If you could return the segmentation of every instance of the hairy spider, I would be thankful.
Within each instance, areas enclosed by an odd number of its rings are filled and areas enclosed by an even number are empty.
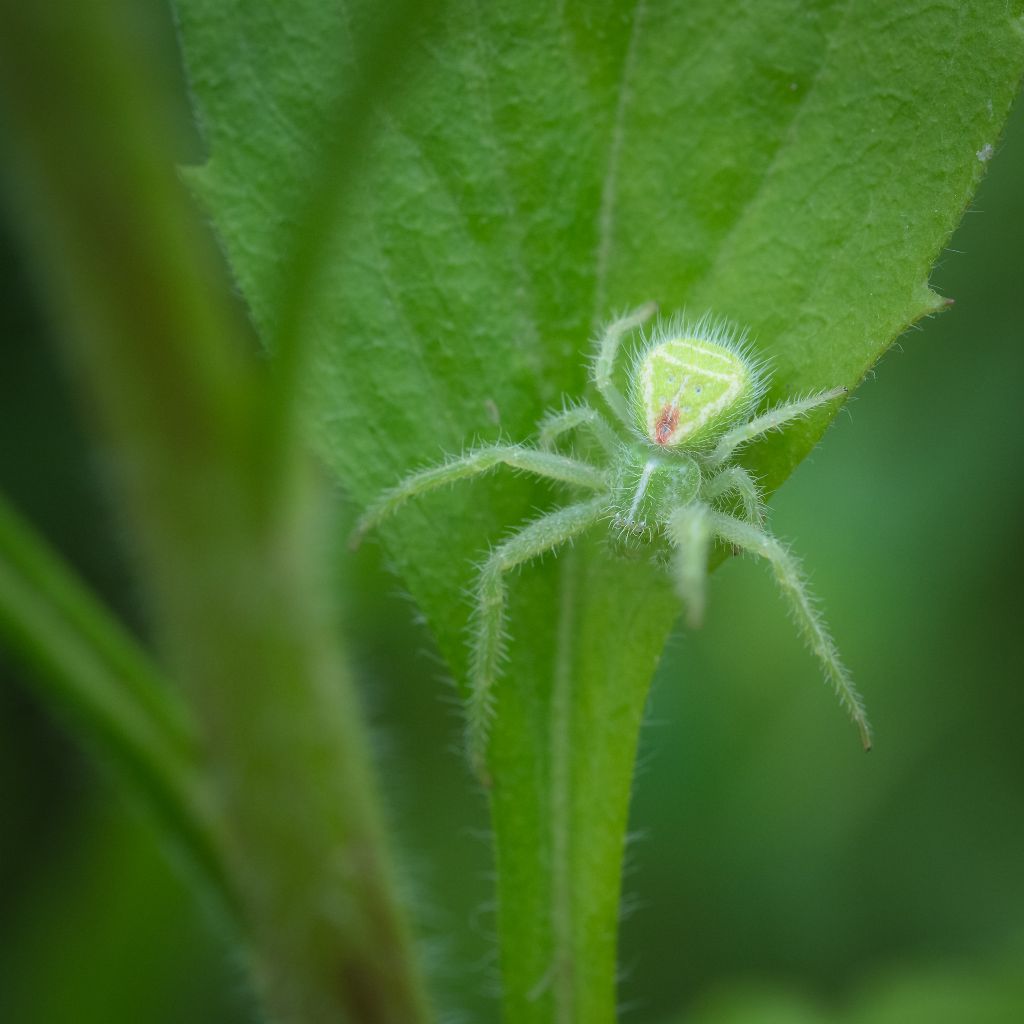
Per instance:
[[[619,541],[650,547],[672,574],[692,627],[702,620],[709,549],[714,540],[764,558],[770,564],[799,629],[858,729],[865,749],[870,749],[870,732],[862,702],[812,599],[796,558],[763,525],[764,507],[760,490],[748,471],[731,461],[739,447],[847,393],[843,386],[789,401],[754,415],[766,388],[767,372],[732,328],[707,316],[693,323],[680,316],[657,324],[633,363],[628,401],[613,382],[613,369],[624,336],[638,328],[658,310],[653,302],[609,324],[598,338],[589,376],[618,423],[612,424],[583,402],[546,414],[539,423],[539,446],[491,444],[412,474],[379,497],[363,514],[353,534],[353,547],[372,528],[413,496],[503,465],[591,492],[589,497],[540,516],[494,548],[481,566],[476,592],[476,616],[467,711],[468,750],[474,770],[484,778],[486,748],[505,629],[508,572],[605,520]],[[570,431],[585,428],[605,458],[600,466],[555,451],[556,443]]]

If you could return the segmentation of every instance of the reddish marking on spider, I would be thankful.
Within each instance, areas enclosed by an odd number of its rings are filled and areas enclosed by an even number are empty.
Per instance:
[[[664,407],[655,426],[654,439],[657,444],[665,446],[678,425],[680,414],[679,406],[670,403]]]

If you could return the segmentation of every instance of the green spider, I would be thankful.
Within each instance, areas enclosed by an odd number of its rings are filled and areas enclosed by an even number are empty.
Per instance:
[[[507,600],[506,573],[605,521],[618,539],[632,546],[648,546],[672,574],[692,627],[700,624],[703,616],[709,548],[714,540],[768,560],[799,628],[857,728],[865,749],[870,749],[870,731],[862,701],[813,602],[798,563],[787,547],[765,529],[763,496],[750,473],[732,461],[739,447],[848,393],[841,387],[789,401],[755,416],[766,389],[767,370],[750,355],[743,336],[708,315],[693,323],[680,316],[657,324],[634,362],[628,400],[613,383],[613,368],[624,337],[657,312],[653,302],[609,324],[598,337],[591,381],[618,422],[609,423],[598,411],[583,403],[546,414],[539,423],[539,446],[491,444],[408,476],[369,505],[353,533],[353,547],[374,527],[412,497],[504,464],[591,493],[589,497],[541,516],[495,547],[481,566],[476,591],[476,619],[467,704],[467,736],[470,761],[479,777],[486,778],[486,749],[502,652]],[[557,441],[573,430],[586,429],[604,457],[604,465],[594,465],[555,451]],[[738,502],[743,515],[731,512]]]

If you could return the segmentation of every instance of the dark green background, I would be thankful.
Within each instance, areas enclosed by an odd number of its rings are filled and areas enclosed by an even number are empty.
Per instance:
[[[772,989],[828,1008],[855,1005],[890,979],[932,971],[983,987],[1024,966],[1024,662],[1021,651],[1024,489],[1021,470],[1024,369],[1024,107],[1019,103],[993,167],[932,280],[957,303],[951,312],[908,333],[883,361],[815,454],[774,499],[773,527],[803,558],[873,717],[878,743],[867,758],[799,642],[762,566],[734,560],[715,575],[705,629],[675,636],[656,679],[636,789],[622,954],[626,1019],[657,1020],[681,1005],[710,1016],[741,992],[762,1004]],[[33,697],[18,668],[0,655],[0,1020],[29,1024],[248,1020],[244,981],[229,949],[162,854],[153,834]],[[379,738],[380,762],[418,916],[443,1002],[474,1020],[493,1019],[494,950],[484,809],[460,762],[454,693],[412,607],[369,549],[354,566],[339,558],[349,635]],[[0,485],[124,617],[141,629],[144,622],[117,518],[103,496],[104,455],[88,446],[85,411],[54,354],[44,304],[35,297],[7,218],[1,239]],[[158,55],[166,45],[158,25],[151,44]],[[788,1008],[772,1020],[799,1020]]]

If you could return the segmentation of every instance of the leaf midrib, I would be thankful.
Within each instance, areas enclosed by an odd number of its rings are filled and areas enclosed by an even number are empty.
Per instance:
[[[601,200],[598,217],[598,242],[595,255],[595,280],[592,323],[594,329],[612,314],[607,308],[607,275],[611,260],[615,215],[615,190],[617,185],[626,113],[630,91],[629,83],[636,63],[636,55],[643,17],[646,7],[646,0],[636,0],[633,9],[629,40],[621,74],[605,170],[602,181]]]

